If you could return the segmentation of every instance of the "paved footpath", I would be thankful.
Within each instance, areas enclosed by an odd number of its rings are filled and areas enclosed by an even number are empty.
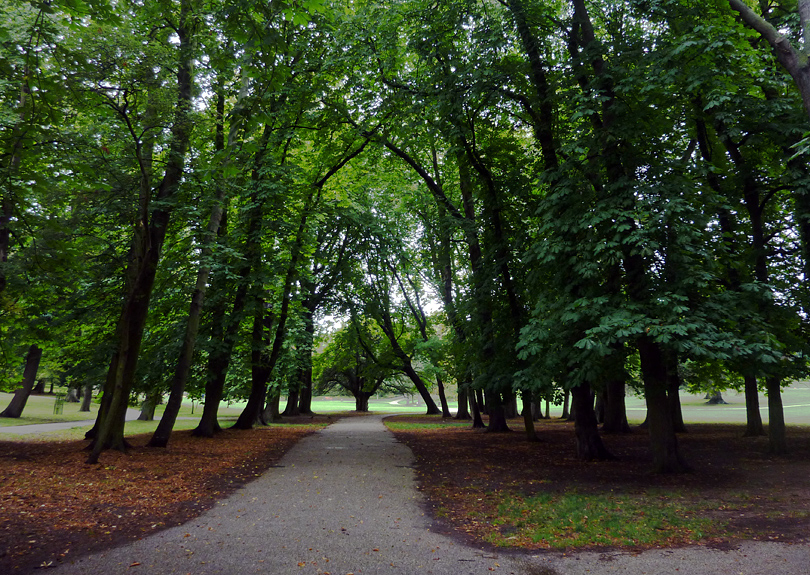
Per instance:
[[[465,575],[491,573],[538,575],[611,574],[746,575],[808,575],[810,571],[810,546],[749,543],[732,552],[695,548],[646,552],[638,555],[619,553],[589,553],[568,557],[557,554],[529,555],[499,553],[467,546],[431,530],[431,522],[420,506],[421,496],[415,487],[412,452],[383,427],[380,415],[346,418],[299,442],[277,465],[255,481],[241,489],[195,520],[106,552],[74,560],[51,571],[56,574],[209,574],[240,575],[253,573],[310,575],[415,574]]]

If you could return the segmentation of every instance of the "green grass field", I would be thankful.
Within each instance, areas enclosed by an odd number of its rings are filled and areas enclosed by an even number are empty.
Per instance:
[[[684,418],[687,423],[745,423],[745,399],[742,393],[729,391],[722,393],[727,405],[707,405],[703,396],[681,392],[681,398]],[[90,412],[79,412],[79,403],[65,403],[61,414],[54,415],[54,395],[30,396],[22,417],[18,419],[0,418],[0,434],[4,427],[40,424],[95,420],[99,404],[92,403]],[[783,399],[785,418],[788,425],[810,425],[810,382],[797,382],[784,390]],[[393,398],[373,398],[368,405],[373,413],[424,413],[424,407],[420,402],[401,397]],[[314,399],[312,405],[314,411],[319,414],[337,414],[354,411],[355,406],[354,399],[349,397],[320,397]],[[202,411],[202,404],[187,400],[181,410],[176,429],[193,428]],[[628,416],[631,423],[640,423],[644,418],[646,410],[643,398],[630,395],[626,400]],[[223,403],[219,411],[220,419],[237,418],[245,403]],[[130,421],[127,425],[127,433],[151,432],[158,423]],[[763,420],[767,424],[767,398],[761,394],[760,402]],[[0,410],[11,401],[12,394],[0,393]],[[80,436],[87,428],[83,426],[69,433],[62,431],[59,435]],[[551,406],[551,415],[559,417],[561,406]],[[156,421],[160,418],[165,406],[161,405],[156,409]],[[451,410],[455,410],[457,404],[450,402]],[[281,409],[286,404],[282,398]],[[10,438],[11,434],[4,433],[5,437]]]

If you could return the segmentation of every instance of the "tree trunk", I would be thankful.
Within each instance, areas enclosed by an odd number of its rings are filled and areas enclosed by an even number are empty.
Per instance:
[[[777,455],[783,455],[787,453],[786,432],[781,392],[781,379],[777,377],[767,377],[766,384],[768,399],[769,425],[768,423],[769,453]]]
[[[426,415],[434,415],[442,413],[441,411],[435,403],[421,378],[413,368],[409,357],[405,356],[403,351],[403,355],[399,357],[403,363],[403,370],[410,378],[425,403],[427,410]]]
[[[528,441],[533,442],[539,441],[534,424],[533,409],[534,403],[532,399],[532,393],[525,389],[522,393],[524,428],[525,427],[526,436]]]
[[[514,393],[510,393],[505,397],[509,398],[504,402],[505,414],[506,419],[513,419],[518,417],[519,413],[517,403],[517,398]]]
[[[277,388],[272,388],[267,395],[267,402],[264,410],[262,413],[262,419],[265,423],[272,422],[277,422],[283,420],[279,409],[280,397],[280,390]]]
[[[548,417],[543,415],[543,404],[542,400],[538,398],[532,401],[530,405],[531,409],[531,414],[534,421],[538,421]],[[545,403],[548,405],[548,402]]]
[[[84,386],[83,391],[82,402],[78,412],[90,412],[90,405],[92,401],[93,386],[89,384]]]
[[[747,421],[746,430],[744,434],[745,437],[753,437],[766,435],[763,425],[759,406],[758,385],[756,376],[750,375],[745,375],[744,378]]]
[[[493,433],[509,432],[510,430],[507,423],[506,410],[503,399],[499,394],[492,392],[486,392],[487,404],[489,410],[489,422],[487,426],[487,432]]]
[[[300,387],[301,370],[299,370],[299,378],[298,376],[299,385],[294,385],[289,389],[285,408],[283,412],[283,416],[295,416],[300,415],[299,405],[300,393]]]
[[[178,91],[164,175],[151,204],[152,194],[151,185],[147,178],[146,185],[149,189],[141,197],[141,212],[133,237],[133,247],[128,274],[134,280],[129,289],[116,333],[120,339],[118,343],[118,359],[111,368],[115,373],[110,406],[100,423],[87,464],[97,463],[101,452],[108,448],[125,449],[127,445],[123,436],[127,405],[134,380],[153,286],[163,244],[168,228],[172,208],[170,200],[175,196],[184,172],[186,154],[193,126],[190,116],[194,85],[193,71],[195,51],[196,18],[194,0],[181,0],[180,12],[177,33],[179,40],[179,60],[177,68],[177,81]],[[146,216],[151,206],[151,217]]]
[[[679,453],[675,429],[672,419],[672,413],[671,404],[667,395],[667,375],[662,351],[659,345],[643,337],[638,344],[647,410],[647,414],[654,473],[682,473],[689,469]]]
[[[66,403],[79,403],[79,391],[76,387],[71,387],[68,391],[65,400]]]
[[[486,402],[483,390],[478,389],[474,391],[478,407],[480,413],[484,415],[488,415],[489,413],[487,402]]]
[[[162,393],[153,391],[147,394],[147,395],[141,406],[141,411],[137,419],[141,421],[153,421],[156,408],[160,403],[162,399]]]
[[[458,387],[458,398],[457,402],[458,406],[457,412],[454,419],[461,420],[467,420],[471,419],[469,408],[468,391],[468,383],[461,383]]]
[[[305,306],[304,319],[305,325],[304,334],[306,338],[303,347],[304,356],[302,360],[304,364],[301,371],[300,384],[299,413],[309,415],[313,414],[311,405],[312,403],[312,359],[314,332],[314,320],[313,322],[314,309]]]
[[[362,391],[355,394],[356,407],[355,411],[364,413],[369,412],[369,399],[372,395]]]
[[[43,350],[34,344],[29,347],[26,357],[23,377],[22,386],[15,391],[12,399],[8,406],[0,413],[0,417],[15,418],[19,418],[22,414],[28,399],[34,386]]]
[[[571,413],[572,413],[569,409],[570,391],[566,389],[564,393],[563,409],[562,410],[561,419],[566,420],[571,420]]]
[[[436,377],[437,385],[440,401],[442,416],[444,418],[448,418],[452,417],[448,404],[446,397],[444,384],[440,376],[437,373]]]
[[[630,433],[630,428],[627,420],[625,398],[625,380],[616,378],[608,381],[605,387],[605,418],[602,427],[602,433]]]
[[[94,440],[97,435],[106,413],[109,409],[112,400],[115,375],[117,369],[112,369],[118,360],[118,351],[116,350],[111,357],[110,368],[107,372],[104,384],[101,390],[101,399],[99,408],[96,419],[92,428],[86,432],[85,439]]]
[[[599,424],[603,424],[605,420],[605,391],[599,391],[594,396],[595,401],[594,410],[594,414],[598,425]]]
[[[251,390],[247,404],[233,426],[237,429],[251,429],[256,422],[260,420],[265,402],[267,390],[267,384],[272,373],[272,368],[269,364],[266,349],[268,342],[267,330],[271,327],[272,317],[265,312],[265,302],[260,299],[257,303],[257,310],[254,316],[252,332],[251,359]]]
[[[678,361],[676,353],[664,354],[667,386],[667,397],[670,407],[672,421],[674,429],[676,433],[686,433],[687,431],[683,419],[679,392],[681,384],[680,377],[678,371]]]
[[[718,390],[711,394],[706,403],[708,405],[724,405],[728,403],[723,399],[721,391]]]
[[[312,366],[310,361],[309,365],[302,370],[301,381],[301,389],[299,401],[299,414],[312,415],[313,413],[311,405],[312,403]]]
[[[615,458],[604,445],[599,434],[597,420],[595,415],[593,398],[589,384],[583,383],[571,389],[573,409],[576,411],[575,418],[576,449],[578,458],[585,461],[600,460],[611,460]]]
[[[477,394],[475,391],[471,391],[468,395],[468,398],[472,412],[472,429],[484,429],[485,425],[483,422],[480,408],[479,407],[479,403],[477,398]]]

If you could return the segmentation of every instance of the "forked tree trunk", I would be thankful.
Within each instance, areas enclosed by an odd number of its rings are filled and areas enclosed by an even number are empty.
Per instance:
[[[597,421],[594,409],[593,395],[591,393],[590,384],[583,383],[571,389],[573,408],[575,412],[575,429],[577,458],[587,461],[598,460],[611,460],[615,458],[604,445],[599,434]]]
[[[0,413],[0,417],[15,418],[19,418],[22,414],[28,399],[34,386],[43,350],[34,344],[29,347],[26,357],[22,383],[22,386],[15,391],[11,401],[7,407]]]
[[[777,377],[767,377],[766,383],[768,398],[768,405],[769,421],[768,426],[769,448],[769,453],[777,455],[783,455],[787,453],[786,432],[781,392],[781,379]]]
[[[750,375],[744,375],[746,411],[747,419],[745,437],[753,437],[766,435],[761,416],[759,405],[758,383],[756,376]]]

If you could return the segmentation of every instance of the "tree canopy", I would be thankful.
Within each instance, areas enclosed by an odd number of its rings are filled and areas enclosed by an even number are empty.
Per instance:
[[[810,241],[807,49],[808,2],[653,0],[440,0],[246,2],[241,0],[81,1],[0,1],[0,361],[3,388],[17,388],[33,345],[42,351],[41,368],[63,376],[73,387],[95,386],[103,395],[90,461],[108,447],[123,448],[123,409],[139,394],[168,394],[174,415],[184,393],[205,397],[206,408],[196,435],[217,433],[216,409],[223,398],[250,399],[238,426],[247,428],[271,416],[279,393],[290,396],[289,412],[309,412],[312,391],[339,384],[356,396],[408,380],[432,412],[448,414],[444,385],[457,386],[463,411],[488,409],[490,430],[504,429],[506,412],[518,395],[527,403],[574,394],[579,455],[585,458],[611,457],[598,436],[591,392],[604,399],[614,421],[621,420],[626,386],[646,395],[654,468],[679,472],[689,467],[677,451],[678,391],[686,366],[715,389],[719,382],[743,381],[753,418],[758,387],[769,393],[771,450],[786,451],[779,389],[807,372]],[[166,445],[174,419],[170,414],[152,444]],[[441,396],[441,410],[429,393],[435,385]]]

